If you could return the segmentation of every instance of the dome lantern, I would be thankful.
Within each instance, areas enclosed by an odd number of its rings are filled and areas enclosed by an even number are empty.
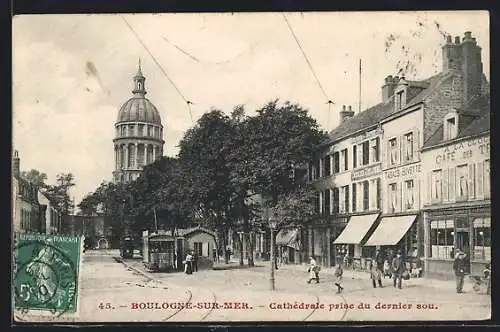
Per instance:
[[[145,78],[142,73],[141,68],[141,62],[139,58],[139,64],[137,73],[134,77],[134,89],[132,92],[134,95],[144,97],[147,92],[145,88]]]

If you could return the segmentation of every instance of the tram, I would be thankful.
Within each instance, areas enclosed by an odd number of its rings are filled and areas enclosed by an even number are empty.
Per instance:
[[[182,258],[185,254],[184,249],[184,238],[181,236],[173,236],[165,231],[161,231],[150,233],[144,230],[142,238],[142,252],[143,262],[147,270],[151,272],[169,272],[180,271],[183,269]]]
[[[134,250],[134,239],[130,236],[123,236],[121,240],[120,249],[120,256],[123,258],[133,258]]]

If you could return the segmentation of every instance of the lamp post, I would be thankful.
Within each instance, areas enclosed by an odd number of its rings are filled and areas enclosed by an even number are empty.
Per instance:
[[[275,290],[275,279],[274,275],[275,265],[275,258],[274,245],[275,247],[274,238],[274,232],[277,225],[277,221],[273,217],[269,217],[270,237],[271,235],[270,248],[270,279],[269,277],[270,285],[270,290],[273,291]]]

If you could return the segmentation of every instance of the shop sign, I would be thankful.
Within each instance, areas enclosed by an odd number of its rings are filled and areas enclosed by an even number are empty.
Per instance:
[[[414,164],[397,168],[391,169],[384,172],[386,179],[390,179],[408,176],[417,174],[422,172],[420,163],[416,164]]]
[[[434,156],[435,162],[438,165],[448,161],[458,161],[470,159],[476,157],[483,155],[489,155],[490,151],[490,140],[489,136],[484,136],[457,143],[452,145],[447,146],[436,151]]]
[[[352,143],[355,144],[363,141],[370,138],[375,138],[375,136],[381,135],[383,132],[381,128],[377,128],[377,129],[371,131],[365,132],[357,136],[352,139]]]
[[[378,164],[372,165],[361,169],[353,170],[351,173],[351,180],[353,180],[353,181],[368,177],[377,174],[381,172],[381,165],[379,162]]]

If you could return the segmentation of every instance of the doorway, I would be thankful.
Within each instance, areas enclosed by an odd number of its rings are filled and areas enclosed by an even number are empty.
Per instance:
[[[461,229],[457,229],[456,232],[455,242],[455,246],[453,246],[457,249],[459,249],[462,251],[466,254],[466,272],[470,274],[470,234],[468,230]]]

